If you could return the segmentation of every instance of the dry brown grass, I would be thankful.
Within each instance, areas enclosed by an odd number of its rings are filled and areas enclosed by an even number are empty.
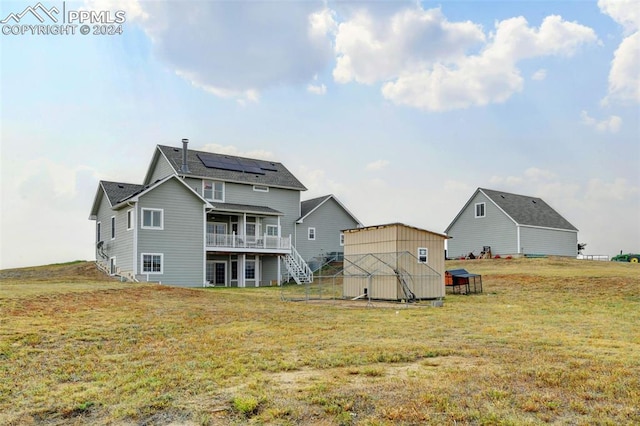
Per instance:
[[[119,283],[94,273],[90,263],[0,272],[0,424],[149,424],[314,424],[403,425],[432,424],[640,424],[640,269],[637,265],[556,259],[452,261],[447,268],[461,267],[483,275],[484,295],[448,296],[443,308],[405,309],[401,307],[347,308],[326,304],[281,302],[278,288],[244,289],[184,289],[153,285]]]

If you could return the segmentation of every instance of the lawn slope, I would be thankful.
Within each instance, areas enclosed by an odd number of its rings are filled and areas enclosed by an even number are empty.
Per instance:
[[[237,289],[186,289],[147,284],[122,283],[95,273],[93,264],[83,262],[0,272],[0,424],[144,424],[148,425],[299,424],[389,425],[394,424],[640,424],[640,269],[639,265],[549,258],[539,259],[454,261],[446,266],[483,274],[483,295],[448,295],[443,307],[415,309],[348,306],[281,301],[279,288]]]

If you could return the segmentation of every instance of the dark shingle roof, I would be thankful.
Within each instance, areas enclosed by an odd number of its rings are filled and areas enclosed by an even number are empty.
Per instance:
[[[331,194],[323,196],[307,200],[301,202],[301,218],[303,218],[323,202],[332,196]]]
[[[219,154],[188,149],[187,154],[187,162],[190,172],[186,175],[202,178],[207,178],[225,181],[269,186],[306,191],[306,187],[281,163],[270,161],[246,158],[223,154]],[[207,157],[223,161],[226,159],[236,159],[249,160],[256,163],[264,174],[257,174],[253,173],[213,168],[207,168],[197,154],[205,154]],[[169,161],[176,172],[180,173],[182,162],[182,148],[180,148],[158,145],[159,149]]]
[[[107,197],[111,205],[114,206],[124,199],[128,198],[145,187],[143,185],[106,181],[101,181],[100,183],[104,189]]]
[[[577,229],[544,201],[540,198],[514,194],[488,189],[478,188],[516,222],[521,225],[526,225],[578,231]]]
[[[231,203],[219,203],[213,202],[211,204],[215,210],[226,211],[238,212],[255,213],[262,214],[279,215],[283,215],[283,213],[269,207],[263,206],[248,205]]]

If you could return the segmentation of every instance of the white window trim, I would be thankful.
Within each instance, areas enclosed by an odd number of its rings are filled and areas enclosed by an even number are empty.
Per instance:
[[[151,208],[142,208],[140,218],[141,216],[141,229],[163,230],[164,228],[164,211],[163,209]],[[153,226],[145,226],[144,223],[144,212],[147,211],[159,211],[160,213],[160,225],[159,227]]]
[[[140,266],[141,274],[148,275],[158,275],[163,274],[164,268],[164,254],[162,253],[141,253],[140,262]],[[145,271],[144,268],[144,257],[146,256],[160,256],[160,270],[159,272],[153,271]]]
[[[268,186],[254,185],[253,186],[253,191],[260,192],[269,192],[269,188]]]
[[[127,212],[126,216],[127,224],[127,231],[134,229],[135,223],[135,218],[134,209],[129,209]]]
[[[418,263],[421,263],[428,264],[428,259],[429,255],[428,248],[424,247],[418,247],[417,249],[417,253]],[[425,250],[425,261],[421,261],[420,258],[420,252],[421,250]]]
[[[272,224],[269,224],[265,225],[265,232],[267,236],[277,237],[278,235],[278,225]],[[269,229],[275,229],[275,233],[272,235],[269,234]]]
[[[486,217],[486,203],[484,202],[480,202],[482,203],[475,203],[474,208],[474,214],[475,218],[481,218]],[[478,215],[478,206],[479,206],[482,205],[482,215]]]
[[[225,182],[223,181],[208,179],[206,179],[202,181],[202,195],[206,200],[216,202],[224,202],[225,200],[225,192],[226,194]],[[214,198],[215,192],[215,183],[220,183],[222,186],[222,195],[221,199],[218,199]],[[205,193],[205,186],[209,181],[212,185],[212,197],[208,198]]]
[[[308,240],[315,241],[316,239],[316,228],[314,227],[309,227],[307,232]],[[314,233],[313,234],[313,235],[310,234]]]
[[[115,240],[116,236],[116,217],[114,216],[112,216],[110,220],[111,226],[111,240]]]
[[[344,241],[345,237],[344,233],[341,232],[339,235],[339,244],[340,246],[344,246]]]

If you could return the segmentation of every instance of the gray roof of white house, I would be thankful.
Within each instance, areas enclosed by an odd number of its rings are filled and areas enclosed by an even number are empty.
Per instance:
[[[524,225],[577,231],[578,229],[540,198],[515,194],[483,188],[478,188],[478,191],[482,192],[519,225]]]
[[[158,145],[158,149],[165,156],[177,174],[200,178],[205,178],[224,181],[276,187],[303,191],[307,189],[283,164],[274,161],[254,159],[222,154],[187,149],[187,162],[189,173],[181,173],[182,159],[182,148]],[[243,171],[238,171],[207,167],[200,158],[199,154],[215,160],[223,161],[236,160],[242,160],[256,163],[261,173],[254,173]]]

